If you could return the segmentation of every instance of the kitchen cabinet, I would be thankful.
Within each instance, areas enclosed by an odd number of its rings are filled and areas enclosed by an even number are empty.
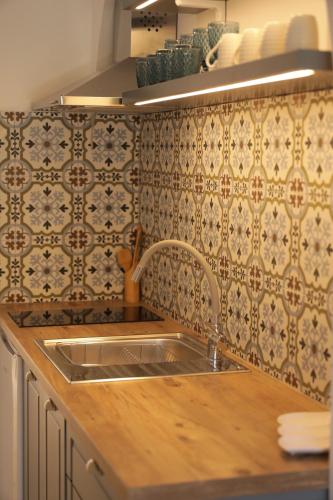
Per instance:
[[[109,493],[110,489],[106,483],[103,472],[95,458],[92,457],[91,452],[87,449],[85,445],[76,438],[70,428],[68,428],[67,441],[67,464],[66,468],[67,478],[67,500],[74,500],[78,499],[85,500],[113,500]]]
[[[41,387],[33,372],[25,365],[24,409],[25,447],[25,500],[65,500],[65,420],[53,402]]]
[[[109,489],[105,481],[103,472],[84,444],[77,439],[70,430],[66,433],[67,424],[62,414],[43,388],[31,369],[25,363],[24,368],[25,381],[24,386],[24,423],[25,445],[25,500],[86,500],[110,500]]]

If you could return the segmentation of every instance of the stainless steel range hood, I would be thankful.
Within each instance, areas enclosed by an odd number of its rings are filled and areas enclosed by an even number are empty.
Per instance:
[[[178,15],[184,9],[179,9],[174,0],[161,0],[145,9],[135,9],[140,0],[116,0],[113,22],[114,59],[120,61],[115,63],[107,69],[80,83],[50,99],[37,108],[60,108],[64,107],[77,108],[108,108],[108,111],[125,112],[138,111],[137,107],[130,105],[123,105],[121,96],[124,92],[137,89],[135,65],[135,58],[139,56],[145,56],[149,53],[153,53],[158,49],[163,47],[166,38],[176,38],[177,32]],[[190,13],[201,12],[204,8],[192,8],[184,10]],[[215,0],[217,6],[224,2],[222,0]]]
[[[121,96],[125,89],[128,90],[137,88],[135,72],[135,58],[130,57],[122,61],[113,65],[108,69],[99,73],[93,77],[80,84],[69,91],[61,93],[60,95],[50,100],[43,107],[57,108],[62,107],[81,108],[88,107],[91,109],[96,108],[100,109],[106,107],[112,110],[119,111],[124,109]]]
[[[60,109],[64,107],[97,109],[108,108],[108,111],[125,112],[137,111],[136,107],[129,105],[123,105],[121,97],[124,91],[137,89],[135,62],[137,57],[146,55],[163,46],[165,38],[176,38],[177,20],[177,9],[174,0],[161,0],[147,9],[143,10],[135,10],[135,5],[127,0],[116,2],[113,22],[114,54],[114,59],[120,61],[113,64],[105,70],[71,87],[48,99],[41,105],[37,105],[37,108],[46,108]]]

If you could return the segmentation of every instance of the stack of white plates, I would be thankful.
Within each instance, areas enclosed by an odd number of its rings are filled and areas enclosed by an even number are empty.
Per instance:
[[[303,454],[307,453],[316,454],[328,452],[330,444],[330,412],[297,412],[280,415],[277,420],[278,424],[278,432],[279,436],[278,443],[283,450],[291,454]]]

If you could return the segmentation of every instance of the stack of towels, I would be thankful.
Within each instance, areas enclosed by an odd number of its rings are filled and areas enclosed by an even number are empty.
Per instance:
[[[283,450],[291,454],[303,454],[307,453],[316,454],[328,452],[330,445],[330,421],[331,419],[330,412],[297,412],[280,415],[277,420],[278,424],[278,430],[279,438],[278,443]]]

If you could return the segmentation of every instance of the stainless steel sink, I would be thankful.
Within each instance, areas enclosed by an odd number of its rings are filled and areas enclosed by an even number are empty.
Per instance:
[[[221,359],[217,368],[212,367],[210,362],[206,355],[206,346],[190,336],[180,333],[173,333],[161,335],[141,335],[85,338],[67,339],[35,340],[45,354],[69,382],[80,382],[109,381],[196,374],[229,372],[234,371],[248,371],[243,367],[225,357]]]

